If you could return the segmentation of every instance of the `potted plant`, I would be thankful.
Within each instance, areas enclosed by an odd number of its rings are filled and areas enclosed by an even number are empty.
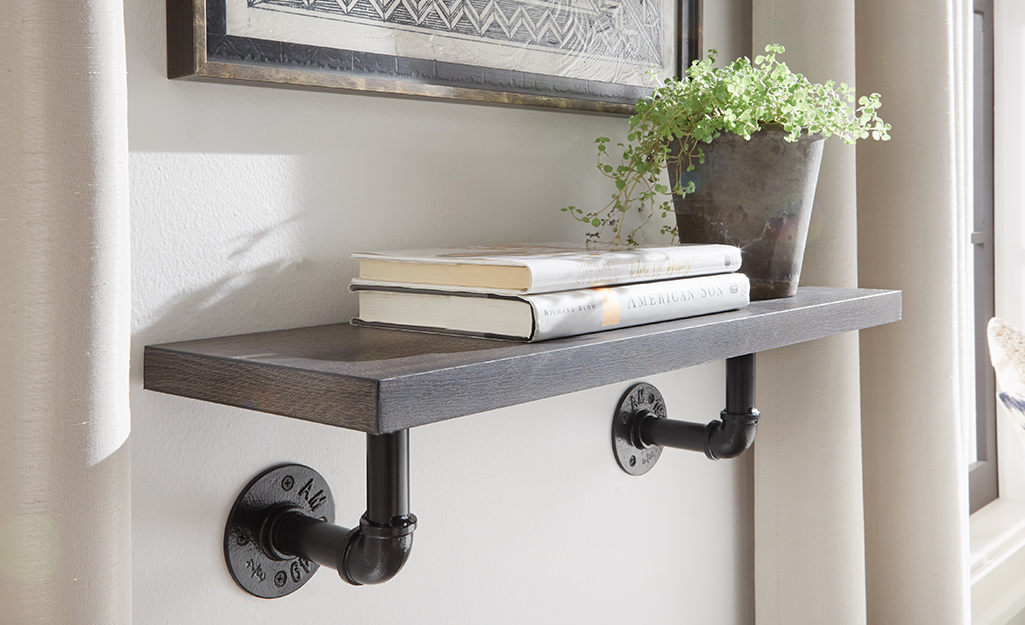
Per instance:
[[[856,99],[850,86],[829,81],[816,85],[778,59],[784,47],[773,43],[751,62],[746,56],[716,69],[716,51],[689,66],[683,79],[668,78],[649,98],[640,100],[629,120],[629,130],[619,163],[613,164],[607,136],[598,139],[598,170],[616,183],[610,203],[592,213],[572,206],[561,209],[594,229],[586,234],[589,242],[610,239],[613,245],[636,245],[638,229],[655,215],[676,214],[676,226],[664,225],[661,230],[683,243],[727,243],[742,248],[743,270],[752,281],[752,300],[791,296],[796,293],[824,138],[835,135],[850,145],[863,138],[888,140],[890,127],[878,115],[879,93]],[[627,226],[628,215],[638,215],[639,219]],[[667,170],[669,183],[662,182]]]

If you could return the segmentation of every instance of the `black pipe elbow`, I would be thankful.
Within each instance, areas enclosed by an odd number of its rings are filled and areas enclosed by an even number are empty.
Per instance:
[[[737,458],[754,444],[760,412],[755,408],[755,365],[753,353],[726,359],[726,405],[719,418],[706,424],[668,419],[665,415],[665,403],[660,393],[651,384],[639,383],[630,388],[621,399],[612,424],[613,451],[621,469],[632,475],[640,475],[651,469],[665,447],[702,452],[711,460]]]
[[[707,437],[704,450],[707,457],[713,460],[734,458],[740,455],[752,446],[756,436],[757,424],[760,415],[758,409],[752,408],[745,414],[735,414],[725,411],[721,411],[721,420],[711,421],[706,427]]]
[[[412,547],[412,534],[416,526],[416,516],[410,515],[393,517],[388,526],[372,524],[365,514],[360,520],[360,526],[350,531],[347,537],[344,548],[339,552],[337,571],[344,580],[353,585],[369,585],[382,583],[391,579],[402,569],[408,558]]]
[[[721,420],[712,421],[707,426],[706,456],[712,460],[735,458],[751,447],[755,438],[760,412],[754,407],[755,399],[755,360],[754,353],[726,359],[726,407],[720,414]]]
[[[268,524],[268,552],[278,559],[299,556],[336,570],[342,579],[352,585],[369,585],[382,583],[391,579],[401,570],[408,559],[412,546],[412,534],[416,527],[416,517],[410,514],[393,517],[386,526],[373,523],[364,514],[358,527],[351,529],[309,516],[298,510],[281,510]]]

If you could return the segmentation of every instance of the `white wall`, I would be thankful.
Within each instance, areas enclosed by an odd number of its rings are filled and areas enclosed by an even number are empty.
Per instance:
[[[335,493],[340,523],[353,524],[364,509],[363,434],[152,393],[141,389],[142,351],[145,344],[348,320],[356,308],[345,287],[356,268],[347,255],[355,250],[578,238],[581,231],[556,210],[563,205],[602,205],[609,191],[593,169],[595,136],[624,134],[622,117],[171,80],[164,78],[163,0],[125,3],[129,76],[133,281],[132,394],[134,619],[136,624],[270,623],[327,619],[350,623],[614,623],[642,615],[646,623],[747,623],[753,620],[750,460],[713,463],[694,453],[667,452],[653,473],[634,479],[618,471],[610,451],[608,421],[626,383],[419,428],[412,432],[412,508],[420,520],[410,562],[398,577],[380,587],[351,588],[326,569],[295,595],[270,602],[248,596],[234,585],[222,561],[221,545],[224,520],[238,489],[262,469],[281,462],[308,463],[327,477]],[[723,408],[722,364],[649,378],[666,395],[671,417],[707,421]],[[725,59],[746,52],[742,0],[706,6],[706,47],[717,46]]]

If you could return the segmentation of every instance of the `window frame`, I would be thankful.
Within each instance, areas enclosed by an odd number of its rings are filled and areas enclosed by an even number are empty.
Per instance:
[[[968,260],[971,264],[972,324],[971,334],[974,338],[974,401],[973,408],[976,460],[969,467],[969,511],[973,514],[999,497],[999,486],[995,377],[989,354],[986,331],[987,322],[995,315],[995,236],[994,225],[995,203],[994,162],[994,43],[993,0],[973,0],[972,56],[973,60],[972,84],[973,104],[973,199],[971,210]]]
[[[1016,327],[1025,328],[1025,289],[1021,288],[1025,266],[1025,195],[1021,174],[1025,166],[1025,120],[1020,113],[1020,102],[1025,101],[1025,84],[1020,79],[1021,59],[1025,58],[1025,40],[1020,34],[1025,28],[1025,5],[1018,0],[991,0],[993,9],[994,91],[994,150],[993,171],[994,195],[995,315]],[[999,498],[970,516],[970,549],[971,614],[973,625],[1007,625],[1020,619],[1025,609],[1025,445],[1019,435],[1020,430],[1001,403],[997,402]]]

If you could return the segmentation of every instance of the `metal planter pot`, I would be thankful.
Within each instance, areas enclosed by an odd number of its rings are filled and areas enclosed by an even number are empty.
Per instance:
[[[680,241],[684,243],[722,243],[741,247],[743,261],[741,271],[751,279],[751,299],[760,300],[794,296],[797,292],[824,140],[821,134],[800,137],[796,142],[786,142],[783,129],[764,129],[752,135],[750,141],[731,133],[722,134],[710,144],[702,144],[706,160],[690,172],[682,172],[682,185],[695,182],[695,191],[682,198],[673,196]],[[676,167],[670,166],[669,175],[674,182],[681,179]]]

